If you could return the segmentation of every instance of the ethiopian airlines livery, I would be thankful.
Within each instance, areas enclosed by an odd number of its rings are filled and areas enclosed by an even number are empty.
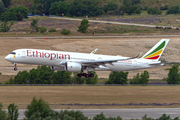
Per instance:
[[[5,57],[6,60],[14,63],[15,65],[14,71],[15,70],[17,70],[16,65],[16,63],[28,64],[45,65],[51,66],[52,71],[53,70],[61,71],[78,72],[82,72],[77,75],[79,77],[83,76],[87,77],[91,77],[95,76],[90,72],[93,71],[127,71],[141,69],[151,68],[163,65],[164,64],[160,62],[162,61],[158,61],[162,54],[169,41],[169,39],[163,39],[160,41],[149,51],[141,58],[137,58],[141,53],[137,55],[134,57],[112,56],[108,55],[104,55],[94,54],[97,50],[97,49],[91,52],[90,54],[84,53],[67,52],[59,51],[44,50],[36,49],[19,49],[15,50]],[[88,74],[84,73],[83,74],[84,69],[88,71]]]

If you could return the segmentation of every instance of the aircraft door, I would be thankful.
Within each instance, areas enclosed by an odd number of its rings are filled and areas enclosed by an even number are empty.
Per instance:
[[[22,51],[22,58],[25,58],[26,52],[24,51]]]

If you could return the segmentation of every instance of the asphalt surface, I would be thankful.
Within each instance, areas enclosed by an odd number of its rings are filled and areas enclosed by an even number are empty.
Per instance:
[[[96,115],[101,113],[102,112],[103,112],[105,116],[109,117],[110,116],[115,117],[119,116],[123,119],[142,119],[142,118],[146,113],[147,115],[147,117],[156,118],[154,119],[161,117],[164,113],[168,115],[170,115],[171,118],[180,117],[180,108],[146,108],[144,109],[77,109],[81,111],[82,111],[84,115],[90,118],[92,118]],[[26,110],[19,110],[19,118],[17,119],[22,119],[26,116],[24,116],[24,111]],[[56,111],[60,111],[60,109],[55,109]]]
[[[61,36],[47,37],[49,36],[43,37],[0,37],[0,39],[86,39],[90,38],[88,39],[97,38],[101,39],[106,38],[160,38],[165,37],[163,38],[176,37],[180,37],[180,35],[150,35],[148,36]]]

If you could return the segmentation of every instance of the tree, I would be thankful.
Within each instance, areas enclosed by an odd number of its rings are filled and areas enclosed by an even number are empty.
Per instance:
[[[7,118],[7,114],[5,110],[3,110],[3,106],[1,102],[0,105],[0,120],[6,120]]]
[[[17,13],[17,15],[18,21],[22,21],[23,19],[23,15],[21,13]]]
[[[34,14],[43,14],[44,12],[44,8],[43,4],[39,3],[40,4],[37,4],[34,10]]]
[[[5,8],[4,3],[3,4],[2,0],[0,0],[0,15],[4,12]]]
[[[55,72],[52,79],[53,79],[53,83],[56,84],[68,84],[72,83],[71,78],[71,73],[70,72],[62,71],[57,71],[59,72]]]
[[[9,21],[5,21],[5,22],[1,24],[1,30],[0,31],[3,32],[8,32],[9,31],[11,27],[14,23],[13,21],[7,22]]]
[[[14,102],[13,104],[9,104],[8,109],[8,116],[9,120],[17,120],[19,115],[17,106],[15,106]]]
[[[17,13],[21,13],[25,19],[26,18],[27,18],[29,12],[28,8],[27,8],[23,5],[18,5],[20,6],[12,7],[7,11],[12,12],[13,12],[17,14]]]
[[[49,10],[52,4],[56,2],[62,1],[66,1],[64,0],[33,0],[33,2],[36,8],[36,5],[40,4],[39,3],[43,4],[44,8],[44,10],[45,14],[49,14]]]
[[[180,76],[179,69],[179,65],[173,65],[171,69],[169,71],[167,81],[168,84],[179,84],[180,82]]]
[[[104,83],[107,84],[127,84],[128,78],[127,80],[128,72],[113,72],[115,71],[111,72],[109,76],[109,80],[106,82]]]
[[[175,14],[180,13],[179,5],[174,5],[176,6],[173,6],[168,9],[166,14]]]
[[[17,21],[18,19],[17,14],[13,12],[9,11],[5,11],[5,12],[1,14],[1,20],[4,21]]]
[[[34,31],[37,32],[38,32],[38,20],[37,19],[33,19],[33,21],[31,23],[31,27],[30,27],[33,33]]]
[[[120,116],[116,117],[110,117],[112,116],[108,117],[105,117],[104,113],[103,115],[103,112],[100,114],[96,114],[98,115],[94,116],[92,120],[122,120],[122,118]]]
[[[116,7],[117,9],[117,5],[118,4],[114,3],[114,1],[110,1],[107,5],[104,5],[103,9],[105,13],[108,13],[108,11],[113,11],[115,15],[116,13],[117,15]]]
[[[70,11],[71,11],[71,7],[70,3],[66,2],[59,1],[59,2],[52,3],[51,8],[50,7],[49,11],[51,15],[62,16],[63,13],[65,16],[71,16]]]
[[[11,0],[2,0],[2,1],[4,4],[7,9],[11,4]]]
[[[23,72],[19,71],[18,73],[14,78],[14,84],[27,84],[29,80],[29,73],[26,71],[21,71]]]
[[[49,106],[49,103],[45,101],[41,98],[38,100],[34,97],[32,101],[31,100],[31,104],[27,106],[27,109],[24,113],[24,114],[27,120],[28,119],[30,118],[34,115],[38,116],[36,115],[39,114],[39,117],[44,118],[46,118],[48,116],[48,112],[49,114],[51,110]]]
[[[140,14],[141,12],[140,8],[138,7],[140,6],[135,5],[131,5],[133,6],[130,6],[128,10],[127,11],[127,12],[129,15],[134,14]]]
[[[78,27],[78,31],[83,32],[81,33],[86,33],[89,26],[88,22],[89,23],[90,22],[86,19],[84,19],[81,21],[81,25]]]
[[[149,79],[149,75],[148,71],[143,71],[145,72],[140,74],[142,75],[139,76],[139,72],[136,76],[135,75],[131,81],[130,79],[130,84],[148,84]]]
[[[81,17],[79,16],[84,16],[88,15],[89,17],[94,16],[100,15],[104,13],[102,11],[98,6],[98,1],[96,0],[73,0],[71,14],[72,16],[76,16]]]

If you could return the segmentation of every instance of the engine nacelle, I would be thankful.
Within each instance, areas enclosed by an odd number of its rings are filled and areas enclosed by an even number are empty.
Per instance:
[[[65,65],[66,71],[71,72],[81,72],[82,66],[81,64],[73,62],[67,62]]]
[[[64,67],[55,66],[51,66],[51,70],[64,71],[65,71]]]

